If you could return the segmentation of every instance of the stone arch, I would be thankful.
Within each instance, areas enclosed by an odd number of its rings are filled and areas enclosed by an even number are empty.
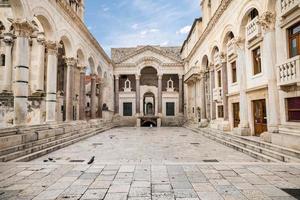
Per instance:
[[[151,66],[152,67],[156,69],[157,73],[157,74],[161,74],[161,68],[162,62],[160,60],[153,57],[146,57],[141,59],[136,63],[136,65],[138,70],[138,74],[141,74],[141,72],[143,69],[143,68]]]
[[[88,62],[89,65],[87,71],[87,75],[89,73],[90,74],[94,74],[95,72],[95,62],[93,58],[94,57],[89,57]]]
[[[234,34],[233,25],[230,24],[226,26],[222,34],[221,41],[222,41],[221,50],[223,52],[225,52],[227,49],[227,45],[228,41],[229,41],[234,38],[236,34]]]
[[[67,30],[62,30],[61,32],[60,30],[58,37],[58,41],[62,41],[63,43],[64,44],[66,57],[75,57],[73,50],[73,41],[71,36],[68,32]]]
[[[97,68],[98,77],[102,78],[102,74],[103,74],[101,65],[99,64]]]
[[[207,70],[209,67],[209,60],[207,55],[204,55],[202,59],[202,61],[201,66],[202,70]]]
[[[218,46],[214,46],[211,51],[210,55],[212,63],[214,63],[214,57],[216,53],[220,53],[220,50]]]
[[[16,18],[20,18],[24,19],[25,18],[29,18],[29,16],[32,16],[30,12],[29,12],[30,10],[28,4],[28,2],[23,0],[9,0],[9,3],[12,9],[13,17]]]
[[[55,40],[54,35],[54,34],[56,31],[56,26],[53,19],[49,16],[51,16],[47,10],[41,7],[37,7],[33,9],[33,14],[35,19],[38,20],[41,25],[43,29],[44,34],[45,32],[45,37],[49,40]]]
[[[86,64],[85,60],[85,56],[82,49],[80,47],[77,51],[77,52],[76,56],[77,54],[78,65],[81,67],[85,67],[85,62]]]
[[[248,1],[244,6],[238,18],[238,30],[239,38],[244,39],[245,37],[245,28],[248,22],[248,18],[251,11],[255,9],[257,10],[258,14],[258,15],[262,15],[261,14],[263,10],[261,1],[255,0],[251,1]]]

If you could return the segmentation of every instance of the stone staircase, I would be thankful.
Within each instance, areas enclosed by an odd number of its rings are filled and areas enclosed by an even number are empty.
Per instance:
[[[23,162],[29,161],[72,144],[110,129],[114,127],[113,123],[96,120],[98,121],[86,122],[79,122],[65,123],[53,125],[43,125],[26,127],[18,128],[2,129],[0,132],[0,162],[14,161]]]
[[[279,162],[296,163],[300,163],[300,152],[295,150],[276,145],[269,143],[253,139],[254,138],[248,137],[235,135],[228,132],[225,132],[218,130],[210,128],[197,128],[188,126],[184,126],[187,128],[217,142],[221,143],[238,151],[242,152],[251,156],[259,160],[266,162]]]

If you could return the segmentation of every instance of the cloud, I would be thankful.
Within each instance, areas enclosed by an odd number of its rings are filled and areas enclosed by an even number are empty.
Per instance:
[[[139,26],[137,23],[135,25],[134,23],[131,27],[132,29],[137,30]]]
[[[176,34],[184,34],[184,35],[188,33],[189,33],[190,29],[191,31],[191,27],[192,26],[188,25],[182,28],[178,31],[177,30]]]

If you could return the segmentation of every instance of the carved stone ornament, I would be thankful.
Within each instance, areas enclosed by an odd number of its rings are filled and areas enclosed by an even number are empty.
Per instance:
[[[45,43],[46,47],[46,48],[49,54],[57,54],[58,52],[58,46],[57,42],[49,41],[48,41]]]
[[[263,30],[267,31],[265,30],[273,30],[275,27],[275,14],[269,11],[265,11],[267,12],[261,13],[263,14],[259,17],[258,24],[260,24],[263,29]]]
[[[8,18],[8,20],[12,23],[12,27],[14,28],[15,33],[17,37],[30,37],[31,34],[35,31],[37,31],[36,27],[31,23],[33,22],[26,20],[28,19],[14,19]]]

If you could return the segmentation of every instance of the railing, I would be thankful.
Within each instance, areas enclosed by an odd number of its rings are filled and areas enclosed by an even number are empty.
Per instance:
[[[278,66],[277,66],[278,84],[280,86],[291,85],[295,84],[300,83],[300,56],[296,56],[296,57],[289,59],[284,63]]]
[[[247,24],[246,29],[246,38],[248,42],[253,40],[261,35],[261,26],[258,22],[259,19],[258,16],[256,17],[251,21]]]
[[[234,39],[231,39],[227,44],[227,57],[230,58],[236,55],[236,46],[234,42]]]
[[[214,88],[213,91],[213,100],[219,102],[221,102],[223,98],[222,97],[222,88]]]
[[[281,0],[281,17],[283,17],[287,16],[287,15],[298,7],[300,7],[300,0]]]
[[[184,77],[184,81],[188,81],[187,80],[194,76],[199,76],[200,74],[200,67],[194,66],[192,67],[191,67],[185,75]]]

